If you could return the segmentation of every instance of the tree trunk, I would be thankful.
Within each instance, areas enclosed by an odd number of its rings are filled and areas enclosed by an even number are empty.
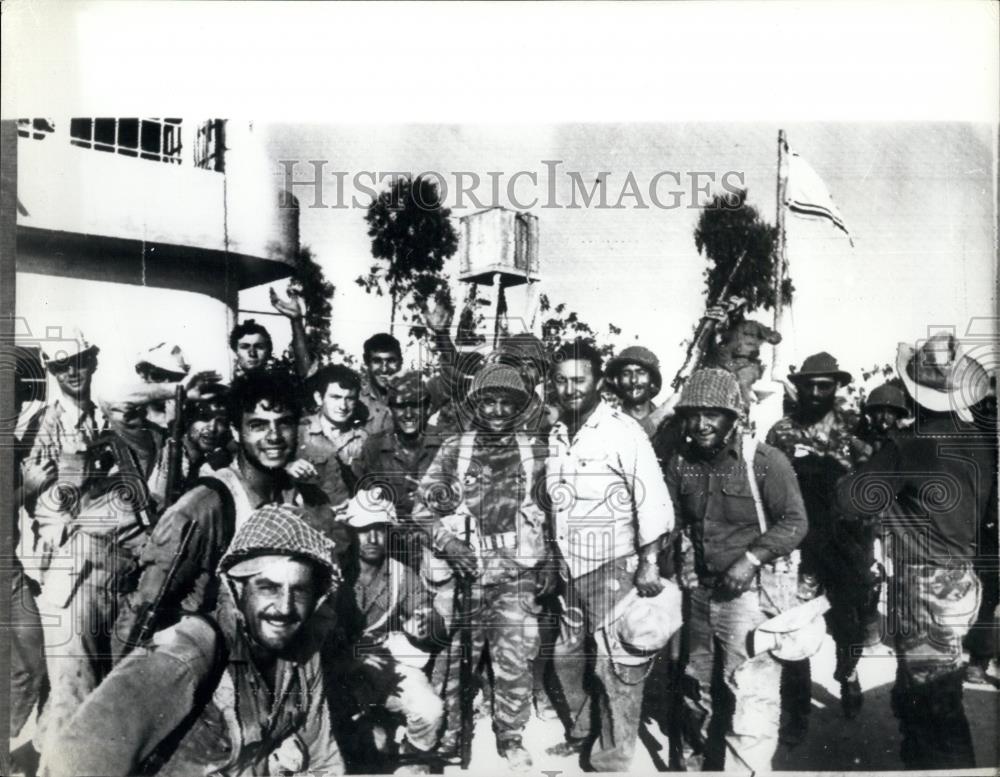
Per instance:
[[[391,291],[391,305],[390,328],[390,335],[394,335],[394,329],[397,306],[397,295],[395,291]]]

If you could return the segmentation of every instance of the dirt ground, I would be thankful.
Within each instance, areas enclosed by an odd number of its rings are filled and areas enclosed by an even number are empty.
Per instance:
[[[883,645],[867,648],[859,664],[859,673],[864,695],[864,707],[853,721],[843,718],[839,700],[839,685],[832,678],[835,656],[832,639],[827,637],[819,654],[813,658],[812,710],[809,735],[803,743],[793,748],[780,745],[774,761],[774,770],[795,772],[892,771],[904,769],[899,757],[900,737],[896,720],[890,708],[889,695],[895,678],[896,662],[891,649]],[[1000,691],[997,687],[965,684],[964,700],[974,739],[977,767],[996,769],[1000,763],[997,733],[1000,729]],[[532,716],[523,740],[535,760],[531,774],[539,775],[556,772],[569,775],[582,773],[575,758],[559,758],[546,755],[544,749],[562,740],[562,725],[557,721],[543,721]],[[649,774],[665,770],[669,740],[655,723],[647,720],[630,774]],[[480,719],[477,724],[469,775],[505,774],[505,761],[497,755],[489,719]],[[445,768],[445,774],[458,775],[463,772],[457,766]]]

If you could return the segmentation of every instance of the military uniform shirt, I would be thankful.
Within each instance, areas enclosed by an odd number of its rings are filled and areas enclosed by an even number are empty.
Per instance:
[[[238,777],[271,773],[267,757],[293,735],[303,750],[292,749],[293,762],[284,766],[291,773],[343,774],[343,763],[333,735],[319,655],[315,650],[298,660],[277,659],[273,695],[251,659],[249,640],[227,589],[214,615],[224,644],[221,655],[216,651],[220,637],[204,618],[187,616],[174,626],[155,635],[150,646],[138,649],[125,658],[77,710],[60,738],[59,751],[51,762],[54,777],[133,775],[158,744],[174,732],[191,713],[200,688],[215,670],[223,669],[210,699],[194,720],[186,722],[178,746],[156,773],[162,777],[213,775]],[[215,667],[223,659],[225,667]]]
[[[689,529],[695,550],[696,569],[701,576],[713,577],[722,573],[747,551],[765,553],[772,558],[785,556],[797,547],[806,535],[808,527],[804,505],[794,472],[785,456],[773,447],[758,442],[755,455],[754,468],[769,529],[761,535],[758,514],[740,452],[738,437],[734,439],[709,461],[685,455],[683,450],[672,457],[666,468],[667,485],[678,506],[683,525]]]
[[[555,538],[573,577],[579,577],[608,562],[636,554],[638,550],[671,531],[674,525],[674,508],[651,444],[642,428],[631,418],[601,401],[570,441],[566,425],[561,421],[552,428],[546,479],[549,500],[555,516]]]

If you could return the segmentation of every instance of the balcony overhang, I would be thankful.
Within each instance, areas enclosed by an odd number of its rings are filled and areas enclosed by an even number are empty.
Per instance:
[[[210,294],[232,305],[234,293],[243,289],[289,277],[294,269],[290,258],[276,245],[270,258],[229,251],[107,236],[44,229],[19,225],[17,229],[17,271],[182,290]]]

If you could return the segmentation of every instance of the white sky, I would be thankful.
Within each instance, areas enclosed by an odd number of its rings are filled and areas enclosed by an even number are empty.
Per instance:
[[[610,170],[612,184],[629,171],[744,170],[752,202],[772,220],[776,131],[784,126],[791,144],[823,176],[855,236],[856,250],[831,226],[790,221],[789,254],[797,291],[795,360],[821,347],[832,351],[848,369],[891,359],[897,340],[919,338],[929,325],[952,324],[962,332],[970,316],[995,316],[996,160],[1000,81],[1000,5],[986,2],[949,2],[449,3],[269,3],[81,2],[6,0],[4,10],[0,103],[3,118],[56,115],[90,116],[191,115],[251,118],[269,128],[273,158],[328,159],[333,170],[535,170],[544,178],[543,159],[563,159],[567,170]],[[539,210],[544,288],[598,327],[613,322],[658,351],[668,370],[681,358],[677,346],[700,311],[701,268],[691,237],[696,210]],[[339,287],[334,323],[338,339],[351,350],[389,318],[387,308],[351,284],[369,260],[361,211],[303,210],[301,233]],[[266,298],[247,294],[250,307],[266,307]]]
[[[538,174],[537,188],[523,178],[514,193],[522,203],[537,195],[545,205],[549,184],[545,160],[563,160],[556,176],[557,204],[571,203],[569,171],[577,171],[588,184],[606,170],[610,203],[614,203],[630,170],[634,173],[649,208],[639,209],[626,197],[626,209],[531,209],[539,217],[542,288],[555,302],[564,301],[596,328],[622,327],[621,346],[636,339],[656,350],[667,369],[680,365],[682,341],[703,307],[701,274],[707,263],[697,252],[691,235],[700,212],[696,207],[658,209],[646,194],[648,181],[661,170],[680,172],[685,207],[692,204],[690,171],[742,172],[752,202],[768,222],[775,220],[776,123],[675,123],[667,124],[574,124],[534,126],[432,125],[389,126],[269,125],[268,153],[275,159],[298,160],[296,180],[312,178],[309,160],[327,160],[323,203],[338,204],[333,171],[346,172],[345,199],[350,199],[352,178],[358,171],[438,171],[454,190],[455,171],[475,171],[483,180],[479,198],[491,198],[487,171],[503,171],[500,204],[506,205],[506,182],[519,169]],[[793,363],[818,350],[829,350],[851,371],[893,360],[897,341],[925,337],[928,326],[953,325],[963,335],[972,317],[990,317],[995,308],[993,179],[995,175],[995,133],[987,124],[865,123],[784,124],[791,148],[810,162],[827,184],[854,238],[855,247],[833,226],[792,216],[787,219],[790,272],[796,287],[787,360]],[[299,189],[302,242],[310,246],[337,288],[334,317],[335,339],[355,351],[368,334],[388,327],[389,300],[368,296],[352,281],[372,263],[363,207],[313,209],[311,191]],[[249,293],[243,303],[252,308],[267,308],[263,293]],[[661,202],[678,186],[667,178],[659,187]],[[454,218],[476,210],[468,200]]]

